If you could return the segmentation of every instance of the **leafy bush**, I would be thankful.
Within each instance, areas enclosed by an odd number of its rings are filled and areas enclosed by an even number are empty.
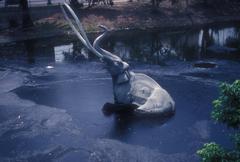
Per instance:
[[[197,154],[201,157],[203,162],[220,162],[222,158],[223,160],[225,156],[225,150],[219,145],[213,142],[212,143],[208,143],[204,144],[203,148],[202,149],[197,151]]]
[[[238,129],[240,125],[240,80],[236,80],[233,84],[228,84],[224,83],[220,85],[220,94],[219,98],[212,102],[214,107],[211,116],[216,122],[221,122],[232,128]],[[240,134],[236,133],[233,137],[233,141],[235,146],[233,149],[229,150],[223,148],[219,145],[213,142],[204,144],[203,148],[197,151],[197,154],[201,157],[202,161],[203,162],[240,162]]]
[[[218,122],[221,122],[226,124],[230,127],[237,128],[240,126],[240,80],[238,80],[233,83],[234,84],[227,84],[225,83],[221,84],[220,89],[221,89],[221,93],[219,98],[213,102],[213,106],[214,106],[212,113],[212,118]]]

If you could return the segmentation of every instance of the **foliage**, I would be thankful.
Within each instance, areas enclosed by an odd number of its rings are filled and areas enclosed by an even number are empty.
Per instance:
[[[240,124],[240,80],[236,80],[233,84],[228,84],[224,83],[220,85],[220,94],[219,98],[212,102],[214,107],[211,115],[214,120],[218,122],[221,122],[232,128],[239,128]],[[201,157],[202,161],[203,162],[240,162],[240,134],[236,132],[236,134],[232,136],[232,137],[234,144],[234,148],[230,150],[225,149],[219,145],[213,142],[204,144],[204,145],[201,149],[197,151],[197,154]]]
[[[233,138],[234,143],[236,150],[240,151],[240,134],[238,133],[234,135]]]
[[[197,154],[201,157],[202,161],[203,162],[240,162],[240,152],[239,148],[240,144],[240,134],[235,134],[233,139],[235,144],[235,148],[231,150],[227,150],[221,147],[220,145],[213,142],[204,144],[203,148],[197,151]]]
[[[212,118],[218,122],[221,122],[226,124],[231,127],[238,128],[240,125],[240,80],[238,80],[233,83],[234,84],[227,84],[225,83],[221,84],[220,89],[221,89],[221,93],[219,98],[213,102],[214,107],[211,116],[212,114]]]
[[[204,144],[203,148],[202,149],[197,151],[197,154],[201,157],[203,162],[220,162],[225,156],[225,150],[219,145],[213,142],[212,143],[208,143]]]

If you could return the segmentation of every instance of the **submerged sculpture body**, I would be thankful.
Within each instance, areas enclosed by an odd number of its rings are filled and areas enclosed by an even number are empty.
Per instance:
[[[68,20],[69,24],[78,37],[86,47],[100,58],[106,65],[108,70],[112,77],[113,84],[113,88],[115,104],[124,105],[135,105],[136,108],[134,110],[135,113],[140,114],[160,115],[172,113],[175,111],[175,104],[173,100],[166,90],[163,89],[158,83],[148,76],[144,74],[140,73],[135,73],[129,70],[129,65],[117,56],[101,48],[99,45],[101,41],[110,31],[104,26],[100,26],[104,31],[104,33],[97,37],[94,42],[92,47],[81,24],[77,17],[71,9],[66,3],[65,5],[68,9],[74,18],[78,26],[80,33],[78,31],[72,23],[63,8],[62,9],[66,19]]]

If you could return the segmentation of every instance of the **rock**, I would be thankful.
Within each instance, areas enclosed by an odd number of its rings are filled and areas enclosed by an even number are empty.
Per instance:
[[[231,54],[237,52],[237,49],[235,48],[226,47],[224,46],[214,45],[209,47],[206,49],[210,52],[218,54]]]
[[[12,72],[9,70],[5,70],[7,71],[1,71],[0,74],[1,74],[0,81],[0,93],[8,92],[23,85],[23,84],[25,80],[25,75],[23,73],[19,72]]]

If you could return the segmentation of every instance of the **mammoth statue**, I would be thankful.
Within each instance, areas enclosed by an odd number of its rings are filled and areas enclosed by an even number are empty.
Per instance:
[[[129,69],[128,63],[124,62],[121,58],[102,48],[100,46],[101,41],[111,32],[105,26],[101,25],[100,27],[103,31],[103,33],[95,39],[93,45],[90,43],[81,23],[69,5],[65,3],[65,6],[71,14],[76,22],[78,29],[75,27],[62,6],[61,7],[64,15],[69,24],[77,36],[86,47],[97,56],[99,57],[102,62],[106,65],[107,69],[111,75],[113,84],[114,101],[115,101],[113,108],[117,111],[128,108],[133,110],[134,114],[141,115],[161,115],[170,114],[175,111],[175,104],[172,98],[165,89],[164,89],[155,81],[150,77],[144,74],[140,73],[135,73]]]

